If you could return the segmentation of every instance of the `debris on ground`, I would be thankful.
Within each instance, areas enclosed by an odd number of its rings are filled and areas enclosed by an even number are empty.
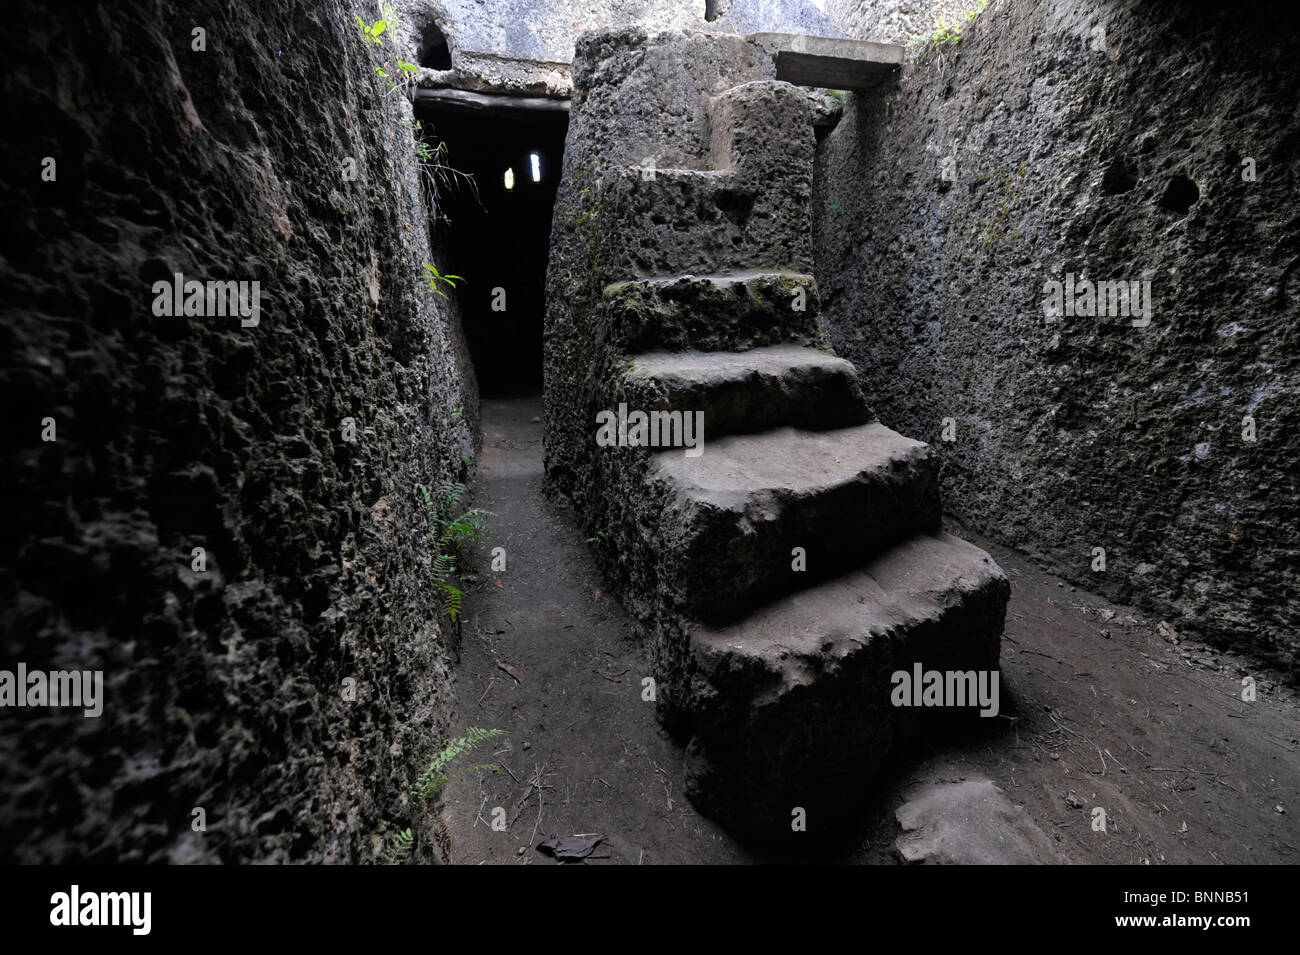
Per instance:
[[[522,685],[524,681],[523,678],[524,675],[522,670],[508,663],[498,663],[498,667],[512,677],[518,684]]]
[[[539,851],[551,855],[558,861],[572,861],[585,859],[605,837],[601,835],[587,836],[580,835],[561,837],[554,836],[540,843],[537,847]]]

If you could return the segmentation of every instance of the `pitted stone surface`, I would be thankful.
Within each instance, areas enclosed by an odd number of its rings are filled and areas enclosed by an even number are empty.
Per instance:
[[[0,403],[19,422],[56,418],[57,440],[45,444],[24,424],[3,456],[5,531],[0,537],[0,635],[4,664],[103,671],[103,715],[45,707],[0,715],[0,863],[370,863],[396,821],[411,818],[422,862],[436,858],[433,813],[410,814],[409,775],[444,735],[452,689],[446,650],[456,631],[430,599],[426,516],[416,487],[468,476],[462,457],[474,454],[477,394],[454,300],[435,297],[417,276],[442,250],[430,238],[406,99],[385,95],[374,55],[343,0],[214,4],[182,0],[164,5],[131,0],[61,14],[40,1],[8,3],[16,22],[42,23],[42,41],[5,31],[8,159],[58,156],[58,180],[46,184],[7,168],[0,194],[6,244],[0,262],[5,308]],[[155,315],[152,283],[186,279],[259,282],[262,308],[255,328],[234,317]],[[188,24],[208,24],[208,53],[191,52]],[[193,808],[206,810],[206,832],[192,830]]]
[[[726,435],[754,432],[785,426],[809,429],[826,429],[867,423],[871,414],[865,403],[852,364],[830,354],[801,346],[775,345],[742,352],[686,352],[637,355],[624,383],[624,394],[631,408],[702,411],[709,440]]]
[[[1037,826],[1022,807],[1013,804],[1002,789],[989,780],[967,780],[959,783],[927,786],[914,793],[896,812],[896,819],[903,832],[895,841],[895,850],[905,862],[914,864],[1005,865],[1062,864],[1066,862],[1047,835]]]
[[[1300,678],[1300,585],[1294,541],[1300,538],[1300,368],[1295,305],[1300,298],[1296,190],[1300,166],[1295,106],[1300,100],[1300,38],[1258,5],[1200,5],[1196,31],[1170,30],[1185,8],[1167,0],[1125,6],[1094,0],[996,2],[964,26],[961,44],[930,51],[905,67],[890,100],[857,98],[819,149],[818,258],[825,326],[836,350],[859,368],[873,408],[888,425],[934,443],[943,460],[945,500],[962,523],[1032,557],[1048,569],[1119,602],[1139,604],[1180,631],[1257,656]],[[1080,279],[1150,281],[1151,324],[1138,328],[1124,315],[1065,318],[1045,314],[1044,285],[1073,273]],[[868,30],[892,0],[844,0],[841,6],[862,8]],[[1192,189],[1197,201],[1180,209],[1167,195],[1173,183]],[[1088,552],[1097,545],[1106,549],[1106,572],[1094,572]],[[947,415],[956,419],[957,441],[938,441]],[[1190,74],[1221,79],[1184,83]]]
[[[813,276],[795,272],[765,272],[749,270],[724,274],[664,276],[609,284],[602,292],[603,319],[612,344],[617,343],[626,354],[662,350],[735,351],[783,343],[813,346],[821,345],[821,334],[817,325],[818,293]]]
[[[696,618],[724,618],[761,599],[860,561],[907,535],[937,529],[940,519],[936,458],[927,447],[875,423],[830,431],[805,431],[783,428],[711,441],[706,437],[701,456],[691,458],[678,448],[653,454],[646,483],[662,486],[665,505],[656,528],[661,572],[680,596],[683,608]],[[791,571],[791,555],[794,547],[803,547],[810,565],[806,572]]]
[[[899,744],[928,725],[940,726],[971,714],[896,708],[890,702],[892,672],[920,663],[925,669],[996,670],[1009,582],[985,552],[948,534],[915,536],[852,571],[761,608],[735,624],[719,628],[697,627],[689,629],[689,661],[683,689],[671,700],[677,715],[695,734],[688,751],[687,792],[696,803],[727,824],[766,841],[789,838],[791,806],[803,806],[813,818],[833,818],[837,805],[870,787],[875,773]]]

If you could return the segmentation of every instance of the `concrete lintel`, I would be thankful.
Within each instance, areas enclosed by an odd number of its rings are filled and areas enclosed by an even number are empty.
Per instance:
[[[535,119],[541,121],[566,118],[571,105],[567,99],[486,94],[463,90],[442,88],[438,89],[417,88],[415,92],[415,107],[420,108],[430,108],[486,116],[498,116],[514,119]]]
[[[903,46],[848,39],[777,33],[759,33],[748,36],[774,57],[778,79],[798,85],[848,90],[870,88],[878,83],[902,64],[905,52]]]

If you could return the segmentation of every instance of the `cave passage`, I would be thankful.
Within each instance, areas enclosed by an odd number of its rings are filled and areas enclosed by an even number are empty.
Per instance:
[[[561,112],[543,117],[468,114],[428,108],[420,114],[426,140],[433,149],[445,143],[447,164],[474,179],[472,188],[460,175],[439,193],[441,238],[448,257],[441,270],[465,278],[456,293],[481,394],[486,398],[540,394],[542,385],[545,282],[553,208],[561,171],[567,116]]]

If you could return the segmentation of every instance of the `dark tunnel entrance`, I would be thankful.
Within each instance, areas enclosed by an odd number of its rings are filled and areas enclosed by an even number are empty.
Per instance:
[[[568,115],[564,110],[491,110],[484,113],[467,113],[441,107],[420,109],[425,138],[433,148],[445,142],[448,163],[459,171],[473,176],[475,189],[461,184],[443,191],[439,234],[447,259],[442,270],[466,278],[456,291],[481,396],[489,398],[540,394],[543,382],[543,327],[546,276],[552,216],[561,170]]]

